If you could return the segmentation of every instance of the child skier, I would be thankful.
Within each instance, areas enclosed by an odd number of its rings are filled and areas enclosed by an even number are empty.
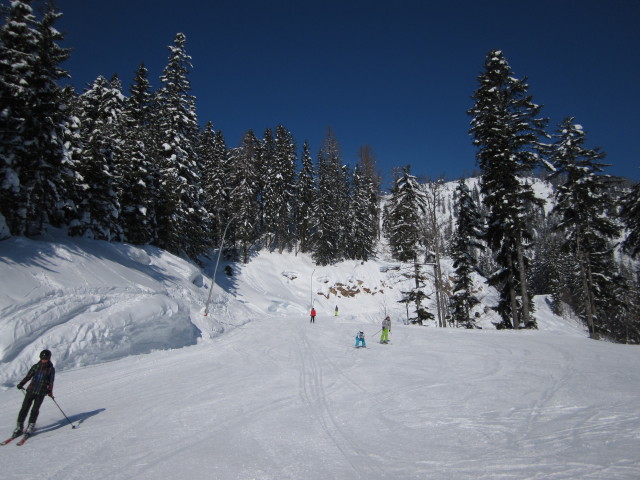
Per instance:
[[[391,324],[390,317],[387,315],[383,321],[382,324],[382,332],[381,336],[380,341],[381,344],[385,344],[389,343],[389,335]]]
[[[359,331],[356,336],[356,340],[355,347],[357,348],[366,347],[364,332],[363,331]]]
[[[312,307],[311,311],[310,312],[310,323],[315,323],[316,312],[315,308]]]

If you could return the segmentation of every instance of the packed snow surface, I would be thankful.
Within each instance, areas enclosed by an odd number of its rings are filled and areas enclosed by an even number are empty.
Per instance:
[[[640,479],[640,350],[636,347],[589,340],[580,326],[552,315],[544,298],[536,298],[539,331],[495,331],[488,318],[480,317],[481,331],[404,325],[404,307],[397,303],[403,283],[393,262],[348,263],[318,268],[304,255],[261,253],[226,276],[220,264],[208,317],[203,316],[213,261],[202,272],[192,264],[158,249],[63,238],[38,241],[11,238],[0,243],[0,428],[10,435],[23,396],[15,387],[43,347],[51,349],[57,370],[55,399],[77,428],[73,430],[54,402],[46,398],[38,422],[38,434],[20,448],[14,443],[0,448],[2,479],[290,479],[313,480],[340,479],[607,479]],[[391,344],[379,345],[379,327],[385,313],[392,314]],[[367,349],[354,349],[356,331],[366,332]],[[319,315],[310,325],[308,313],[312,301]],[[479,293],[489,303],[491,290],[478,285]]]

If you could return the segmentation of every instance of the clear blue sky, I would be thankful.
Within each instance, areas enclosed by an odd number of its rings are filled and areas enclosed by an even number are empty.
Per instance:
[[[440,1],[420,0],[370,1],[332,0],[243,1],[233,0],[112,0],[106,1],[58,0],[57,5],[64,15],[57,27],[67,35],[64,45],[73,48],[72,56],[64,65],[79,91],[101,74],[108,77],[117,72],[127,91],[139,63],[146,63],[153,88],[160,86],[159,78],[177,31],[187,36],[187,52],[194,58],[190,78],[200,124],[210,121],[224,133],[229,148],[238,145],[244,132],[252,128],[260,137],[266,128],[284,124],[293,134],[300,147],[306,138],[315,157],[330,125],[340,143],[344,162],[354,165],[360,146],[371,145],[382,172],[389,178],[392,167],[412,164],[413,174],[454,179],[475,169],[475,153],[468,132],[470,118],[466,115],[488,50],[502,48],[517,78],[528,77],[533,100],[541,105],[553,128],[566,116],[574,116],[587,132],[587,146],[599,146],[607,153],[608,173],[640,180],[640,146],[638,114],[640,110],[640,1],[634,0],[452,0]]]

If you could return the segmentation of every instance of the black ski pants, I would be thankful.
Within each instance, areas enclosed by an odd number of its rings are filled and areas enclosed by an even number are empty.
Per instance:
[[[43,402],[45,395],[37,395],[30,392],[27,392],[24,399],[21,410],[20,411],[17,420],[19,424],[23,424],[26,418],[30,408],[31,408],[31,411],[29,419],[29,423],[35,423],[37,419],[39,414],[39,410]]]

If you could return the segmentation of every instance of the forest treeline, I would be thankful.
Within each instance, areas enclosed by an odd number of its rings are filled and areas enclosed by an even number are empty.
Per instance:
[[[374,256],[383,236],[396,259],[414,265],[410,272],[416,287],[403,298],[415,324],[434,317],[425,307],[426,271],[433,266],[437,325],[474,327],[473,272],[479,272],[500,292],[500,328],[536,328],[532,295],[550,294],[557,312],[570,308],[586,323],[592,336],[633,343],[640,342],[640,316],[637,259],[639,252],[640,187],[627,185],[605,173],[604,152],[587,146],[585,130],[572,118],[565,119],[550,135],[547,122],[529,94],[526,79],[516,78],[501,50],[489,51],[469,110],[472,140],[477,150],[478,188],[460,181],[448,229],[438,212],[444,199],[439,182],[418,182],[407,166],[396,171],[391,190],[384,198],[372,148],[364,146],[353,169],[342,161],[338,140],[330,130],[316,155],[304,141],[301,148],[285,125],[270,127],[259,135],[248,129],[239,145],[230,147],[210,120],[201,128],[189,82],[191,63],[184,34],[176,34],[157,88],[153,88],[144,64],[139,67],[126,94],[119,76],[96,78],[82,93],[62,84],[68,73],[60,66],[70,55],[54,25],[61,14],[51,4],[40,17],[35,15],[29,0],[16,0],[5,8],[0,36],[0,211],[12,235],[38,236],[50,225],[65,229],[72,236],[153,245],[196,260],[220,245],[246,263],[255,249],[294,250],[311,254],[318,264],[326,265],[346,259],[365,261]],[[554,186],[554,209],[547,213],[526,179],[544,170]],[[453,279],[444,278],[440,260],[445,256],[455,259]]]

